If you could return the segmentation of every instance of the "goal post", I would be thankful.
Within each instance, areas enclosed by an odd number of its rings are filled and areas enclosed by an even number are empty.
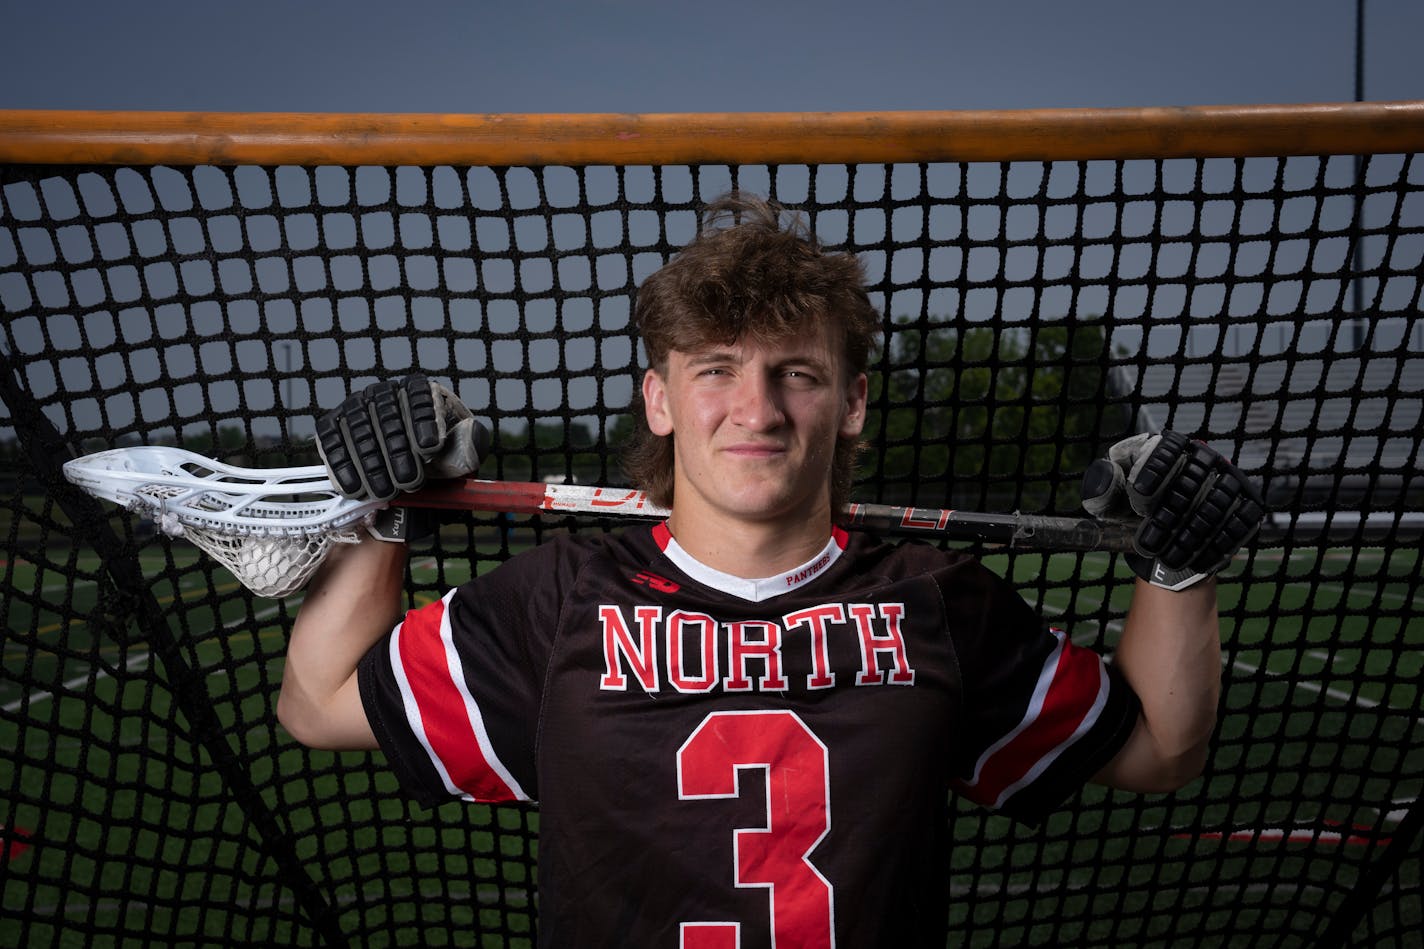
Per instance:
[[[873,362],[867,446],[853,497],[870,505],[1075,516],[1081,471],[1116,438],[1171,427],[1210,441],[1262,484],[1273,513],[1260,543],[1238,557],[1220,585],[1225,661],[1220,724],[1205,777],[1175,795],[1136,797],[1090,788],[1038,828],[1021,827],[954,799],[951,929],[967,944],[1148,944],[1193,932],[1204,942],[1408,943],[1424,925],[1419,841],[1424,821],[1424,549],[1424,102],[953,112],[479,116],[0,111],[0,594],[6,619],[0,699],[0,946],[107,937],[184,941],[532,944],[536,926],[538,808],[447,805],[433,812],[402,802],[379,755],[326,755],[298,748],[274,722],[273,697],[294,604],[256,600],[223,570],[137,514],[99,505],[63,480],[62,463],[81,453],[145,443],[173,445],[241,467],[311,464],[313,419],[353,387],[418,368],[453,387],[495,434],[483,477],[515,482],[622,486],[618,457],[643,360],[629,321],[638,284],[692,236],[701,204],[734,187],[769,195],[803,217],[824,243],[862,256],[884,328]],[[1077,641],[1112,650],[1133,578],[1113,552],[1050,553],[980,544],[975,548]],[[413,604],[557,532],[615,529],[610,521],[488,512],[452,514],[406,576]]]

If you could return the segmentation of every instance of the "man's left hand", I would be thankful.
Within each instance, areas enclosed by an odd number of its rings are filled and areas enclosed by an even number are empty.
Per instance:
[[[1182,590],[1224,569],[1236,552],[1256,535],[1264,518],[1265,506],[1260,490],[1231,462],[1204,443],[1170,430],[1157,435],[1140,433],[1111,446],[1107,458],[1094,461],[1083,475],[1083,508],[1101,518],[1133,513],[1141,518],[1134,537],[1135,552],[1125,556],[1138,576],[1168,590]]]

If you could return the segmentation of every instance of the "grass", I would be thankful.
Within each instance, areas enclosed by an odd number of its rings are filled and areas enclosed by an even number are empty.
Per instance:
[[[530,809],[447,805],[432,813],[402,802],[380,756],[319,754],[294,746],[271,717],[288,626],[300,597],[281,603],[249,599],[226,573],[175,545],[172,559],[148,544],[141,564],[175,641],[172,655],[156,656],[130,625],[103,622],[123,596],[104,583],[97,560],[81,550],[7,562],[1,699],[0,824],[23,849],[0,861],[0,946],[137,941],[311,943],[310,907],[325,904],[337,929],[360,943],[529,945],[538,814]],[[955,819],[952,928],[967,943],[1167,944],[1184,933],[1225,943],[1310,941],[1348,897],[1424,784],[1424,616],[1419,551],[1302,551],[1284,559],[1263,551],[1227,575],[1221,589],[1225,653],[1224,711],[1209,774],[1179,795],[1135,797],[1090,787],[1075,805],[1033,829],[964,806]],[[1105,555],[989,557],[1076,640],[1112,650],[1130,588]],[[1407,932],[1420,924],[1418,851],[1392,885],[1415,899],[1380,904]],[[457,558],[438,566],[417,555],[412,568],[419,603],[466,577]],[[181,696],[199,696],[216,715],[221,734],[194,734]],[[244,799],[222,768],[244,774],[254,790]],[[298,876],[282,877],[283,847],[295,861]]]

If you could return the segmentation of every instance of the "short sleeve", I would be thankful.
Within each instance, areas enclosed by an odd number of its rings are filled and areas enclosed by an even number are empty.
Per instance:
[[[368,720],[405,792],[431,806],[451,797],[483,802],[537,800],[535,756],[544,671],[559,622],[565,591],[574,582],[584,550],[570,543],[548,543],[452,590],[439,600],[409,612],[401,623],[365,656],[358,668],[358,680]]]
[[[1048,626],[1007,582],[976,562],[964,560],[938,574],[963,683],[963,729],[956,738],[953,765],[956,789],[972,800],[1031,823],[1039,821],[1079,789],[1114,756],[1136,726],[1140,708],[1139,699],[1118,672],[1095,651],[1075,645],[1064,631]]]

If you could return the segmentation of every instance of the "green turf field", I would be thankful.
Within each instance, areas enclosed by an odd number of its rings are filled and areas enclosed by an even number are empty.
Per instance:
[[[224,571],[200,561],[187,547],[144,546],[142,570],[172,636],[171,653],[158,652],[130,625],[105,620],[125,598],[102,579],[96,557],[79,549],[42,567],[22,557],[9,560],[0,701],[0,760],[0,826],[10,829],[8,856],[1,859],[0,946],[89,945],[134,930],[173,940],[299,944],[315,940],[307,918],[316,904],[349,939],[376,944],[471,944],[474,931],[489,932],[478,945],[527,945],[531,924],[537,814],[526,808],[443,807],[432,813],[401,801],[379,756],[315,754],[292,744],[273,719],[287,626],[301,600],[251,600]],[[1339,905],[1388,840],[1424,784],[1424,597],[1419,550],[1261,552],[1239,562],[1223,581],[1224,717],[1209,774],[1179,795],[1135,797],[1090,788],[1077,806],[1033,829],[964,807],[954,825],[953,929],[975,945],[1060,941],[1110,945],[1167,943],[1183,922],[1226,943],[1251,926],[1308,942],[1329,917],[1313,907]],[[1013,576],[1045,615],[1083,642],[1112,649],[1130,589],[1102,554],[1017,557]],[[411,561],[416,603],[468,577],[468,564],[417,556]],[[196,695],[212,710],[218,734],[195,729],[185,710]],[[1392,885],[1419,893],[1418,852]],[[233,787],[234,772],[246,775],[251,790]],[[990,566],[1007,573],[1008,558],[991,556]]]

